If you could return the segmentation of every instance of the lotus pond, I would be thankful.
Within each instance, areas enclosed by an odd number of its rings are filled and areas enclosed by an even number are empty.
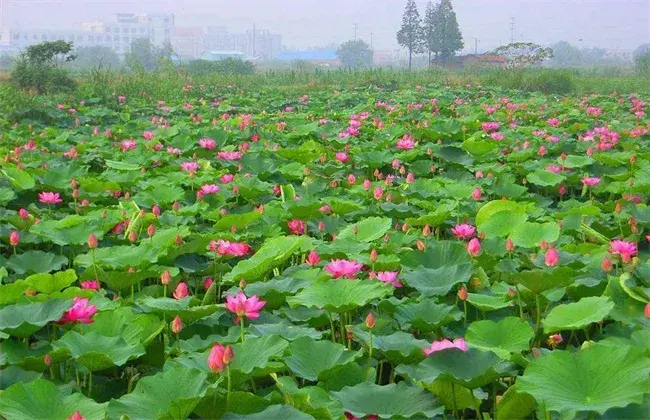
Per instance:
[[[20,122],[2,120],[0,179],[0,416],[9,419],[234,419],[471,418],[494,419],[649,418],[650,409],[650,268],[649,261],[650,122],[643,99],[635,96],[551,97],[470,86],[465,88],[417,87],[392,90],[374,87],[340,92],[329,88],[295,89],[187,86],[181,103],[117,95],[110,104],[89,99],[50,104],[47,115],[27,115]]]

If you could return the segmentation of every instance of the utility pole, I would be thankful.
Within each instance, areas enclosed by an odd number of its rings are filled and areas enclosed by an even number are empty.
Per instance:
[[[359,27],[358,23],[354,23],[353,25],[354,31],[354,41],[358,40],[357,39],[357,37],[358,25]]]
[[[516,18],[512,17],[510,19],[510,30],[511,34],[510,39],[510,43],[514,43],[515,39],[515,28],[516,26],[515,19]]]
[[[475,45],[474,55],[478,55],[478,41],[479,41],[477,37],[473,37]]]
[[[370,36],[370,44],[371,50],[374,50],[373,45],[373,34],[371,31]]]
[[[256,55],[256,27],[254,22],[253,24],[253,36],[252,45],[253,57],[257,56]]]

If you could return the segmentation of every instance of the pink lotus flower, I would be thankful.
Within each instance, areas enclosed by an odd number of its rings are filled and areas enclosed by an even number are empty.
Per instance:
[[[355,279],[357,275],[362,269],[364,266],[356,261],[351,261],[339,259],[337,260],[333,260],[325,266],[325,270],[331,274],[335,278],[342,278]]]
[[[151,131],[144,131],[142,135],[145,140],[150,140],[154,138],[155,137],[155,133]]]
[[[209,249],[214,252],[222,256],[227,255],[237,257],[243,256],[251,252],[250,247],[246,243],[242,242],[232,242],[221,240],[211,241],[209,245]]]
[[[467,224],[459,224],[452,228],[451,230],[455,237],[459,239],[468,239],[472,238],[475,234],[476,230],[474,226]]]
[[[349,155],[345,152],[337,152],[335,155],[335,159],[341,163],[346,163],[349,159]]]
[[[489,135],[489,137],[492,139],[497,141],[501,141],[505,139],[506,138],[505,134],[504,134],[500,132],[494,132]]]
[[[597,177],[585,177],[581,179],[582,184],[588,187],[593,187],[600,183],[601,179]]]
[[[189,296],[189,290],[187,284],[184,282],[179,282],[179,283],[173,293],[173,297],[178,300],[182,299],[188,296]]]
[[[94,290],[96,291],[100,289],[100,282],[96,280],[89,280],[81,282],[81,288],[83,289],[90,290]]]
[[[466,352],[468,348],[466,341],[462,338],[458,338],[453,340],[453,342],[448,339],[438,340],[440,341],[434,341],[429,348],[423,349],[424,354],[428,356],[429,355],[436,352],[449,349],[457,349]]]
[[[376,200],[380,200],[382,197],[384,192],[382,188],[380,187],[376,187],[373,192],[373,196]]]
[[[29,213],[26,209],[22,208],[21,208],[18,213],[19,217],[24,220],[28,218],[29,217]]]
[[[314,250],[312,250],[308,255],[305,262],[311,267],[315,266],[320,262],[320,258],[318,253]]]
[[[80,322],[88,325],[94,321],[92,318],[97,311],[96,305],[89,305],[89,299],[85,298],[75,297],[71,308],[66,311],[58,322],[61,324],[67,324],[76,322]]]
[[[500,124],[496,122],[484,122],[486,123],[482,123],[481,127],[484,132],[488,133],[493,132],[499,130],[500,126]]]
[[[195,172],[199,169],[199,165],[197,162],[191,161],[187,161],[189,162],[182,162],[180,166],[181,166],[181,170],[186,172],[190,172],[191,174]]]
[[[473,257],[475,257],[479,255],[481,251],[481,246],[480,242],[477,238],[473,238],[468,242],[467,246],[467,250],[469,254]]]
[[[120,144],[122,152],[124,152],[135,149],[137,146],[137,142],[134,140],[125,140],[120,143]]]
[[[235,175],[227,173],[229,174],[225,174],[220,177],[220,181],[225,184],[227,184],[233,181]]]
[[[208,290],[213,283],[214,282],[212,278],[210,277],[206,277],[203,282],[203,286],[206,291]]]
[[[220,189],[219,185],[213,184],[206,184],[201,187],[200,191],[203,195],[212,194],[216,194]]]
[[[243,155],[241,152],[237,151],[232,151],[230,152],[226,151],[222,151],[217,153],[217,158],[220,159],[229,161],[241,159]]]
[[[376,278],[382,282],[390,284],[397,288],[399,288],[403,286],[401,282],[397,281],[397,279],[399,272],[397,271],[381,271],[376,273]]]
[[[215,140],[208,138],[204,138],[199,140],[199,145],[203,148],[207,150],[213,150],[216,146],[216,144]]]
[[[319,212],[327,214],[329,214],[333,212],[330,206],[326,204],[327,205],[324,205],[319,208]]]
[[[546,252],[545,255],[544,261],[546,266],[551,267],[552,267],[556,266],[559,262],[559,254],[555,247],[549,247]]]
[[[75,411],[72,416],[69,417],[65,420],[86,420],[86,418],[82,416],[80,412],[79,411]]]
[[[476,187],[473,191],[471,197],[476,201],[477,201],[481,200],[482,196],[482,192],[480,188]]]
[[[549,125],[554,127],[558,127],[560,123],[559,119],[557,118],[551,118],[546,121],[546,123]]]
[[[348,183],[353,184],[357,183],[356,182],[356,176],[353,174],[349,174],[347,178]]]
[[[42,192],[38,194],[39,198],[39,202],[50,205],[61,203],[63,200],[60,199],[60,197],[59,193],[49,192]]]
[[[610,247],[609,252],[615,255],[620,255],[623,262],[628,263],[632,260],[630,259],[637,254],[637,247],[634,243],[622,240],[614,240],[610,242]]]
[[[415,142],[412,137],[408,134],[405,134],[401,139],[397,141],[396,145],[396,149],[401,150],[410,150],[414,148],[415,146]]]
[[[215,373],[219,373],[222,372],[234,357],[233,351],[231,346],[229,345],[226,347],[218,343],[212,347],[208,357],[207,363],[211,371]]]
[[[552,164],[545,167],[546,170],[553,173],[558,174],[562,171],[562,167]]]
[[[301,235],[305,233],[305,231],[306,225],[304,221],[297,219],[293,219],[288,222],[287,225],[293,235]]]
[[[250,319],[257,319],[259,316],[259,311],[266,305],[266,301],[259,300],[258,296],[254,295],[247,298],[243,292],[238,292],[236,296],[226,295],[226,309],[237,315],[234,323],[239,323],[244,317]]]

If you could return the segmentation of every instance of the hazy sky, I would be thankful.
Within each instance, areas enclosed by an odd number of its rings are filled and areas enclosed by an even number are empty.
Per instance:
[[[174,12],[177,26],[223,25],[236,32],[253,27],[269,29],[282,35],[284,45],[299,48],[343,42],[353,37],[354,23],[358,23],[358,36],[369,42],[372,33],[375,50],[396,48],[395,34],[399,27],[406,0],[127,0],[0,0],[2,4],[2,23],[7,26],[58,27],[84,21],[108,17],[117,12]],[[510,37],[509,19],[515,17],[515,39],[530,40],[542,44],[549,44],[562,40],[587,47],[596,46],[619,50],[631,50],[640,44],[650,42],[650,0],[452,0],[467,48],[473,50],[475,37],[479,39],[479,50],[486,50],[508,42]],[[422,16],[426,5],[426,0],[417,1]]]

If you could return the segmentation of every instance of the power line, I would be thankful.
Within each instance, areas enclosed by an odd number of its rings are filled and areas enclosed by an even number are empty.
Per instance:
[[[516,18],[512,17],[510,19],[510,33],[511,31],[510,39],[510,43],[514,43],[515,39],[515,28],[516,26],[515,19]]]

